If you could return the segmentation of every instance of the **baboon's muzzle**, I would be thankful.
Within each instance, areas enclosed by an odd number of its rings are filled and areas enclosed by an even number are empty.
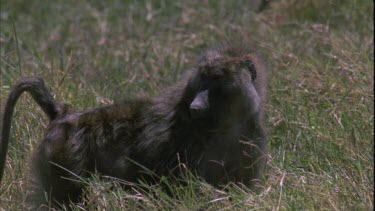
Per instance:
[[[206,117],[209,109],[208,92],[208,90],[204,90],[199,92],[198,93],[190,105],[190,112],[191,116],[193,119],[197,119],[201,118]]]

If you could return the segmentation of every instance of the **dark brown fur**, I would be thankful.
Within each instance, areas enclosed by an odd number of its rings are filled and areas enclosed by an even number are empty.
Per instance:
[[[51,120],[44,139],[34,154],[31,176],[32,186],[30,201],[36,201],[44,197],[45,191],[55,202],[64,203],[69,200],[78,201],[84,185],[65,178],[77,179],[74,175],[86,177],[95,172],[133,182],[142,178],[150,183],[155,179],[144,171],[148,169],[158,176],[179,176],[178,166],[184,164],[190,170],[211,184],[218,185],[230,182],[240,182],[250,186],[255,181],[260,179],[266,162],[266,141],[263,123],[263,105],[265,93],[265,70],[262,62],[256,54],[228,45],[224,45],[207,51],[197,65],[192,68],[179,83],[163,92],[160,96],[153,98],[138,99],[124,103],[80,111],[74,111],[66,109],[54,100],[41,79],[35,77],[22,79],[12,90],[5,111],[1,144],[1,174],[4,169],[5,155],[9,138],[11,116],[18,96],[24,91],[29,91]],[[198,102],[198,110],[193,102]],[[195,100],[202,96],[203,101]],[[37,204],[41,204],[45,201],[38,201]]]

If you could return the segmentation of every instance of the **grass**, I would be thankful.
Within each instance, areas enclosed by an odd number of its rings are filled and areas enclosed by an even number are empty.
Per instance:
[[[240,39],[250,43],[262,53],[268,62],[269,72],[269,85],[267,110],[268,143],[271,157],[264,188],[257,194],[243,187],[231,186],[225,192],[214,188],[193,177],[186,178],[190,185],[184,188],[170,184],[168,180],[162,180],[172,194],[167,194],[159,186],[137,187],[132,191],[125,191],[118,187],[119,183],[111,181],[99,181],[95,176],[87,181],[86,209],[115,210],[121,209],[172,210],[363,210],[373,210],[374,204],[374,71],[374,54],[373,1],[281,0],[272,2],[268,9],[259,14],[252,12],[249,1],[130,1],[53,1],[47,2],[15,0],[11,1],[0,0],[0,65],[1,83],[0,101],[3,106],[11,86],[20,76],[37,75],[42,76],[58,100],[71,104],[77,109],[110,103],[118,99],[131,97],[138,93],[159,94],[163,88],[175,82],[204,49],[228,38]],[[18,102],[12,126],[12,135],[3,183],[0,189],[0,210],[19,210],[26,194],[28,169],[30,156],[43,136],[48,121],[30,97],[25,95]],[[73,210],[81,210],[81,205],[72,205]]]

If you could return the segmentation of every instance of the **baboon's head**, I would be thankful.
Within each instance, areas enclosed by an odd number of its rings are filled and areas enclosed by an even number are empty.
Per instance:
[[[244,121],[252,115],[258,112],[261,100],[254,84],[259,74],[257,64],[259,61],[255,54],[249,53],[237,48],[226,47],[223,47],[207,52],[203,57],[197,66],[196,72],[190,80],[187,88],[191,91],[189,108],[190,114],[192,119],[210,119],[221,122],[219,124],[232,124],[234,121],[238,123]]]

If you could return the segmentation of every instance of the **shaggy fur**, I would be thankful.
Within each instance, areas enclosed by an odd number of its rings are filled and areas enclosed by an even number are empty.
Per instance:
[[[40,78],[24,78],[14,88],[5,111],[1,144],[2,154],[9,139],[10,122],[13,108],[18,97],[23,91],[29,91],[51,119],[45,138],[39,146],[34,155],[31,175],[32,187],[29,199],[38,206],[44,203],[45,193],[55,202],[64,203],[70,200],[78,201],[84,187],[82,183],[77,183],[75,175],[87,177],[93,172],[118,178],[132,182],[142,179],[151,183],[156,179],[147,170],[158,176],[177,177],[180,173],[178,166],[182,164],[195,174],[211,184],[218,185],[230,182],[240,182],[250,186],[256,180],[260,180],[266,161],[266,140],[263,122],[263,105],[265,93],[265,70],[262,62],[257,55],[246,50],[228,45],[223,45],[206,52],[196,66],[190,69],[179,83],[167,89],[159,96],[152,98],[136,99],[118,104],[80,111],[75,111],[59,104],[51,96]],[[208,107],[201,118],[191,118],[191,104],[201,90],[208,90]],[[34,85],[24,89],[25,85]]]

